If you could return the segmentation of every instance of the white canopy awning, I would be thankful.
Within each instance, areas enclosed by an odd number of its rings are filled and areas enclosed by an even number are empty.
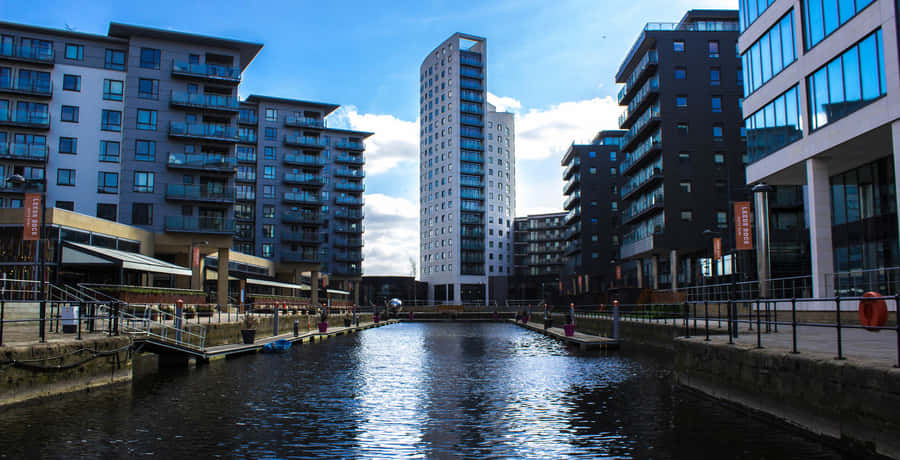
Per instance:
[[[99,266],[110,265],[118,267],[122,269],[146,272],[170,274],[184,276],[192,276],[192,270],[141,254],[72,242],[64,241],[62,249],[61,264],[66,265],[95,265]]]
[[[348,295],[351,293],[348,291],[339,290],[335,289],[327,289],[327,293],[329,294]]]
[[[284,288],[306,290],[311,290],[310,285],[304,285],[292,284],[274,281],[249,278],[245,279],[247,284],[252,284],[275,287],[279,287]]]

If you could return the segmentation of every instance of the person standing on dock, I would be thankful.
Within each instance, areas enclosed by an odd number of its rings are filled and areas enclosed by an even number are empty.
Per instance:
[[[544,329],[547,330],[551,327],[552,327],[552,308],[548,307],[548,303],[544,303]]]
[[[568,314],[567,323],[573,325],[575,324],[574,315],[574,303],[570,303],[570,306]]]

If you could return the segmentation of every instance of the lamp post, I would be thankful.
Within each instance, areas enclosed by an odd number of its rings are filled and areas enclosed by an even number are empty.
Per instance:
[[[192,272],[192,278],[197,275],[199,287],[199,290],[204,290],[205,279],[199,269],[195,271],[195,264],[198,268],[200,264],[199,257],[199,251],[195,259],[194,252],[196,247],[209,245],[209,241],[191,241],[189,256],[190,260],[190,264]],[[191,289],[196,289],[193,282],[191,284]],[[221,267],[217,267],[220,274],[222,272]]]
[[[769,297],[769,279],[771,278],[769,242],[769,218],[768,193],[774,190],[772,187],[764,183],[760,183],[751,188],[754,195],[754,200],[757,230],[756,234],[757,244],[757,266],[759,285],[759,296],[763,298]]]
[[[41,211],[40,226],[38,244],[38,263],[40,274],[40,291],[39,322],[40,330],[39,332],[40,342],[46,342],[46,289],[45,248],[44,241],[46,237],[45,227],[46,219],[46,177],[45,175],[40,186],[40,193]],[[18,174],[14,174],[6,178],[6,182],[14,186],[22,186],[26,189],[30,182],[23,176]]]

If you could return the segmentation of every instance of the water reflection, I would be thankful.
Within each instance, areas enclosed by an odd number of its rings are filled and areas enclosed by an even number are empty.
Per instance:
[[[572,352],[553,340],[508,324],[400,324],[293,348],[289,354],[248,356],[191,370],[169,370],[125,386],[0,411],[0,458],[153,457],[308,458],[510,458],[841,458],[838,454],[788,430],[725,407],[715,401],[672,387],[669,372],[653,360]]]

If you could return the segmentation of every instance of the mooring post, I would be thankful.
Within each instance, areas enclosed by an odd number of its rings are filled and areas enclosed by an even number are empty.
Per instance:
[[[277,303],[274,305],[273,328],[273,336],[277,336],[279,332],[279,306]],[[286,307],[286,304],[282,304],[285,305]]]
[[[175,313],[175,318],[173,324],[176,330],[176,342],[181,342],[182,336],[182,322],[184,303],[182,299],[178,299],[176,302]]]
[[[613,337],[616,342],[620,341],[619,340],[619,325],[620,315],[619,304],[619,300],[614,300],[613,305]]]

